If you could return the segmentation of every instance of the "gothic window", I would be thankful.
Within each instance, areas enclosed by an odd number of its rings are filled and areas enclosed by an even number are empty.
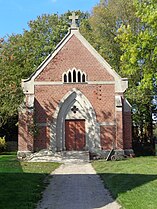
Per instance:
[[[81,82],[81,74],[79,70],[78,72],[78,76],[77,74],[78,78],[78,82]]]
[[[67,76],[68,75],[64,74],[64,81],[66,84],[67,80]]]
[[[86,75],[86,73],[81,71],[82,70],[78,70],[74,68],[71,70],[69,70],[63,74],[62,79],[63,77],[63,82],[66,83],[85,83],[87,78]]]
[[[73,70],[73,82],[76,82],[76,72],[77,71]]]
[[[85,74],[83,72],[82,78],[82,82],[85,82]]]
[[[72,82],[71,76],[71,72],[69,72],[68,75],[68,82]]]

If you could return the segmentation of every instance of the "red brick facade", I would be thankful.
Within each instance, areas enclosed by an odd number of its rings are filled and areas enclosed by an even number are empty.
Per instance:
[[[74,66],[76,69],[80,69],[84,71],[85,71],[88,76],[88,80],[91,81],[109,81],[114,80],[112,76],[106,71],[104,71],[104,68],[89,51],[77,38],[73,35],[69,40],[54,58],[52,62],[48,63],[48,64],[35,80],[38,81],[62,81],[62,74],[69,69],[72,69]]]
[[[89,101],[96,116],[96,126],[98,126],[100,141],[100,150],[106,151],[114,148],[119,150],[132,149],[131,141],[131,115],[130,111],[125,111],[124,103],[122,102],[121,106],[116,106],[116,101],[115,96],[120,94],[121,101],[123,96],[123,91],[118,92],[116,84],[116,77],[122,82],[121,78],[114,72],[112,73],[107,69],[109,65],[105,63],[106,67],[101,63],[103,62],[98,54],[92,49],[89,46],[82,38],[77,38],[80,36],[79,32],[76,33],[71,31],[70,38],[65,39],[56,50],[56,54],[47,60],[43,64],[30,79],[28,79],[25,83],[32,81],[31,85],[31,89],[30,91],[26,84],[25,90],[26,98],[26,106],[19,114],[19,152],[31,151],[30,152],[42,150],[43,149],[49,149],[51,142],[52,127],[55,120],[54,115],[62,100],[66,94],[76,88]],[[63,73],[73,69],[73,68],[85,72],[86,76],[86,82],[82,83],[63,83]],[[30,95],[33,95],[34,99],[29,106],[29,99]]]

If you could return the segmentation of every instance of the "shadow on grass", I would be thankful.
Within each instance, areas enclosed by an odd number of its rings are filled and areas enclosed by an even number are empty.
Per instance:
[[[39,168],[38,164],[34,163],[35,164],[28,163],[24,163],[22,168],[21,164],[16,158],[16,156],[0,156],[0,209],[34,209],[36,206],[36,204],[41,197],[41,193],[47,184],[43,183],[46,176],[48,176],[48,172],[44,172],[44,169],[42,165]],[[26,172],[23,171],[23,166],[25,168]]]
[[[0,209],[32,209],[36,208],[36,204],[41,197],[41,192],[45,186],[42,182],[49,173],[41,172],[40,168],[43,169],[43,165],[37,168],[37,164],[33,163],[31,168],[31,172],[28,168],[27,172],[24,172],[20,162],[16,160],[15,156],[11,157],[5,156],[1,156],[0,161]],[[53,180],[51,185],[53,189],[50,198],[50,202],[46,201],[51,205],[53,205],[55,209],[63,208],[66,209],[73,208],[82,209],[100,208],[105,206],[113,202],[113,199],[109,197],[107,199],[106,196],[107,192],[103,190],[103,186],[100,180],[97,175],[91,174],[69,174],[65,175],[54,175]],[[116,173],[100,173],[99,174],[104,181],[107,186],[112,192],[114,198],[116,199],[120,193],[124,193],[133,189],[137,187],[141,186],[157,179],[157,175],[132,174]],[[28,165],[24,163],[25,169]],[[82,202],[85,204],[82,207]],[[76,193],[73,195],[74,191]],[[48,208],[45,204],[44,206]],[[36,170],[34,171],[35,166]]]
[[[0,173],[0,208],[3,209],[31,209],[35,208],[36,203],[41,197],[41,191],[45,188],[41,184],[43,181],[46,175],[42,174],[18,173]]]
[[[113,200],[110,196],[106,197],[107,192],[103,190],[103,186],[100,180],[97,175],[91,174],[67,174],[65,175],[54,175],[52,182],[50,186],[54,189],[49,190],[47,195],[51,190],[50,203],[47,198],[46,206],[45,204],[43,208],[47,208],[49,203],[49,205],[54,205],[55,209],[63,208],[66,209],[73,208],[82,209],[100,208],[105,206],[113,202]],[[38,183],[42,182],[46,176],[46,174],[32,173],[13,173],[0,173],[0,203],[1,209],[32,209],[36,207],[36,203],[41,197],[41,192],[44,187]],[[112,188],[112,192],[115,199],[117,198],[119,193],[124,193],[135,188],[147,183],[153,181],[157,179],[157,175],[130,174],[104,173],[99,174],[104,181],[108,188]],[[84,202],[84,205],[81,204]]]
[[[157,180],[157,175],[145,174],[133,174],[115,173],[98,173],[105,184],[112,192],[114,198],[117,198],[120,193],[124,193],[133,189],[137,187],[139,187],[152,181]]]

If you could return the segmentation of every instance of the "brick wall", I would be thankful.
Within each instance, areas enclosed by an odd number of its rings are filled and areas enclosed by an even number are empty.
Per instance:
[[[101,123],[102,122],[113,122],[114,120],[114,113],[115,115],[114,108],[115,105],[114,100],[114,85],[98,85],[78,84],[64,84],[66,85],[50,86],[36,86],[35,89],[35,121],[38,123],[48,123],[53,121],[53,116],[59,103],[66,93],[74,88],[76,88],[80,90],[87,98],[91,103],[96,113],[97,121]],[[39,134],[37,138],[36,136],[35,143],[35,149],[38,147],[46,148],[49,145],[50,137],[47,133],[46,127],[39,127]],[[105,139],[105,144],[106,142],[106,137]]]
[[[97,118],[98,122],[105,122],[103,121],[112,122],[114,119],[114,108],[115,104],[114,93],[114,85],[101,85],[101,96],[97,89],[100,89],[100,85],[77,84],[67,84],[65,85],[43,86],[36,86],[35,89],[35,111],[36,121],[39,123],[45,123],[52,120],[52,117],[59,103],[66,93],[70,91],[74,88],[76,88],[82,92],[87,98],[91,103],[96,113]]]
[[[50,144],[50,134],[49,127],[43,126],[39,126],[38,128],[38,132],[36,138],[35,136],[34,145],[34,149],[35,151],[39,151],[39,150],[48,148]]]
[[[117,111],[116,114],[116,148],[119,149],[123,149],[123,115],[122,111]]]
[[[132,125],[131,112],[124,112],[124,123],[123,127],[124,135],[123,141],[124,145],[124,149],[132,149]]]
[[[19,120],[18,129],[18,151],[33,151],[34,149],[34,139],[32,131],[31,133],[31,128],[33,116],[34,115],[30,114],[27,110],[24,114],[24,112],[19,112],[19,118],[18,122]]]
[[[34,115],[36,123],[39,123],[38,130],[38,134],[33,142],[32,136],[28,132],[28,115],[20,113],[19,118],[19,151],[26,150],[37,150],[48,148],[50,143],[50,127],[46,126],[47,123],[53,121],[53,115],[59,103],[64,96],[70,91],[74,88],[78,89],[85,95],[92,105],[96,113],[97,120],[100,124],[102,122],[115,123],[115,114],[116,116],[117,126],[113,125],[105,126],[100,126],[101,145],[104,150],[112,149],[113,141],[116,141],[117,148],[121,149],[130,147],[130,132],[128,132],[129,121],[126,119],[130,116],[125,116],[125,121],[127,121],[124,126],[125,131],[124,134],[125,138],[129,141],[123,143],[123,129],[122,112],[115,113],[115,88],[114,84],[105,84],[101,85],[91,84],[83,83],[85,84],[78,84],[46,85],[35,85],[35,110]],[[79,40],[73,35],[72,37],[58,53],[49,63],[36,79],[36,81],[55,81],[57,82],[62,81],[62,74],[70,69],[75,68],[85,72],[87,76],[87,81],[113,81],[113,78],[104,68],[97,60]]]
[[[101,126],[100,129],[101,145],[102,150],[109,150],[113,149],[113,146],[115,142],[116,137],[115,130],[115,126]]]
[[[113,78],[108,72],[104,70],[104,68],[97,60],[88,50],[74,35],[72,37],[52,60],[39,75],[36,79],[36,81],[62,81],[62,76],[63,72],[73,68],[79,69],[85,72],[88,76],[88,80],[93,81],[100,81],[104,80],[105,81],[109,81],[113,80]]]

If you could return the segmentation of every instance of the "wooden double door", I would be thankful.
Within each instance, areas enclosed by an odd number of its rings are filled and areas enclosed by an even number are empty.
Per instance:
[[[65,144],[66,150],[70,151],[75,150],[79,151],[83,150],[83,149],[85,146],[85,120],[66,120],[65,123]]]

